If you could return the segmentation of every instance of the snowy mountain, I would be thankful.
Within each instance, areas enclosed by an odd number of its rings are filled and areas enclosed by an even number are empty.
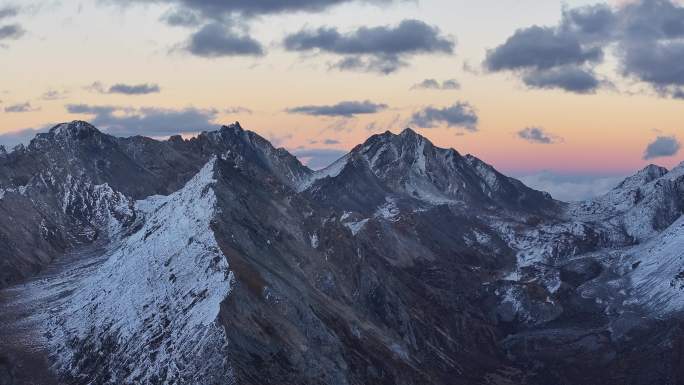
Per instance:
[[[363,211],[362,207],[372,212],[389,201],[408,200],[426,207],[438,205],[449,205],[467,211],[475,207],[480,210],[552,214],[560,204],[552,199],[548,194],[530,189],[517,180],[505,176],[472,155],[461,156],[456,150],[438,148],[409,128],[397,135],[389,132],[371,137],[364,143],[356,147],[348,154],[328,167],[312,174],[309,180],[300,186],[300,190],[307,191],[320,199],[332,198],[328,203],[343,209],[345,205]],[[339,191],[345,191],[345,202],[339,201]]]
[[[684,302],[684,164],[672,170],[650,165],[604,195],[586,202],[564,203],[502,174],[476,157],[437,147],[412,130],[374,135],[324,170],[312,171],[287,152],[236,123],[186,140],[176,135],[163,142],[142,137],[118,138],[103,133],[84,121],[61,124],[10,152],[0,152],[0,328],[0,384],[399,384],[662,384],[684,382],[684,330],[682,326]]]

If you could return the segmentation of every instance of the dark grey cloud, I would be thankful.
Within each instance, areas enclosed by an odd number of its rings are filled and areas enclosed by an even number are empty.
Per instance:
[[[534,26],[524,29],[520,29],[503,44],[494,49],[488,51],[485,64],[489,71],[535,69],[549,69],[557,66],[572,65],[579,65],[589,62],[596,62],[601,60],[603,56],[602,49],[583,46],[577,37],[572,34],[563,33],[554,28]]]
[[[311,115],[316,116],[334,116],[351,117],[355,115],[376,113],[387,108],[388,106],[384,104],[373,103],[373,102],[367,100],[365,101],[346,101],[338,103],[334,105],[314,105],[300,106],[287,109],[287,112]]]
[[[15,24],[0,26],[0,40],[15,40],[21,38],[25,33],[24,29],[19,25]]]
[[[128,111],[129,109],[122,108],[111,106],[98,106],[83,104],[67,104],[66,107],[68,113],[75,114],[104,115],[113,114],[114,112],[124,110]]]
[[[506,42],[488,52],[484,65],[490,71],[512,71],[521,76],[529,87],[560,88],[574,92],[590,92],[602,86],[593,74],[597,64],[601,62],[606,47],[614,47],[620,75],[649,84],[659,95],[680,98],[684,84],[684,6],[673,0],[634,0],[615,7],[600,5],[566,9],[563,13],[560,24],[554,27],[544,27],[534,26],[516,31]]]
[[[625,23],[623,34],[631,40],[647,40],[669,38],[678,38],[684,36],[684,7],[678,3],[670,0],[642,0],[628,3],[618,11],[621,21]]]
[[[321,28],[311,31],[304,30],[288,36],[284,42],[286,48],[293,51],[305,51],[317,49],[343,55],[372,54],[397,55],[407,53],[423,53],[436,52],[453,53],[454,43],[447,38],[441,36],[437,28],[418,20],[404,20],[398,26],[362,27],[357,30],[347,34],[341,34],[336,28]]]
[[[183,3],[200,9],[206,13],[238,13],[248,15],[254,15],[293,12],[301,11],[310,12],[318,12],[337,5],[354,2],[356,0],[268,0],[264,1],[246,0],[218,1],[219,0],[184,0]],[[393,2],[393,0],[366,0],[365,3],[386,4]]]
[[[134,108],[114,106],[97,106],[81,104],[71,104],[66,106],[68,113],[89,115],[91,123],[104,131],[113,135],[125,137],[139,135],[156,137],[185,133],[199,132],[211,129],[217,125],[212,122],[217,118],[218,111],[211,109],[186,108],[177,110],[148,107],[144,108]]]
[[[196,56],[208,58],[214,58],[230,56],[260,56],[264,54],[264,50],[262,46],[259,42],[248,35],[236,31],[235,28],[219,23],[211,23],[205,25],[190,36],[184,48],[188,52]]]
[[[645,150],[643,155],[643,159],[647,160],[660,157],[665,157],[672,156],[678,153],[681,147],[681,144],[675,136],[658,136],[654,141],[649,144]]]
[[[528,127],[516,133],[518,137],[532,143],[547,144],[552,144],[558,142],[560,139],[553,135],[546,132],[543,128],[537,127]]]
[[[600,42],[609,40],[615,32],[619,19],[611,7],[605,4],[597,4],[597,5],[566,9],[563,11],[562,20],[559,29],[561,33],[574,35],[580,40],[584,42]]]
[[[7,18],[10,18],[15,16],[18,15],[19,11],[20,10],[16,7],[10,6],[3,6],[5,7],[0,7],[0,20]]]
[[[678,87],[672,90],[672,97],[675,99],[684,99],[684,89]]]
[[[262,55],[264,50],[261,44],[248,34],[244,27],[252,18],[265,15],[299,12],[320,12],[335,6],[350,3],[365,3],[379,5],[385,5],[409,0],[224,0],[103,0],[101,1],[122,5],[126,5],[160,3],[172,5],[172,9],[162,16],[161,20],[171,26],[190,27],[204,26],[196,31],[182,47],[194,55],[210,58],[229,56],[246,55],[255,56]],[[242,30],[236,30],[234,24],[242,24]]]
[[[159,93],[161,89],[159,85],[154,83],[134,84],[117,83],[109,87],[107,87],[100,82],[95,82],[90,85],[85,87],[87,90],[104,94],[114,94],[137,95],[142,95],[155,93]]]
[[[671,94],[676,94],[678,87],[684,86],[684,43],[680,42],[665,43],[651,42],[630,42],[622,45],[622,59],[623,73],[628,76],[631,76],[650,84],[659,92],[664,95]]]
[[[528,87],[546,89],[559,88],[569,92],[580,93],[593,93],[599,88],[601,82],[592,70],[573,66],[567,66],[565,67],[560,67],[543,70],[535,70],[527,72],[523,77],[523,81]]]
[[[132,85],[120,83],[113,85],[109,88],[108,93],[116,93],[130,95],[141,95],[155,93],[159,93],[160,89],[159,85],[155,84],[142,84]]]
[[[335,28],[329,27],[324,27],[313,30],[303,30],[287,36],[282,43],[288,51],[303,52],[320,52],[344,56],[343,58],[332,66],[344,70],[360,70],[390,73],[406,65],[406,59],[414,55],[439,53],[446,54],[453,54],[455,44],[450,38],[443,36],[438,28],[417,20],[404,20],[395,26],[361,27],[354,31],[346,33],[342,33]]]
[[[329,68],[343,71],[372,72],[384,74],[390,74],[404,67],[408,66],[408,62],[395,55],[379,55],[375,56],[351,56],[345,57],[336,62],[332,63]]]
[[[10,105],[4,108],[4,111],[8,113],[20,113],[36,111],[39,109],[34,107],[29,103],[31,102],[24,102],[26,103],[22,103],[11,105]]]
[[[293,154],[309,167],[315,170],[324,168],[331,164],[346,154],[346,151],[333,149],[303,148],[299,148],[292,151]]]
[[[440,82],[435,79],[429,78],[431,79],[426,79],[421,82],[416,84],[411,87],[412,90],[419,89],[447,90],[455,90],[460,89],[460,84],[457,80],[453,79],[443,80],[445,81]]]
[[[631,77],[649,84],[661,95],[677,97],[684,83],[684,26],[684,7],[678,3],[670,0],[642,0],[630,3],[619,9],[616,14],[620,21],[621,28],[616,39],[619,63],[624,76]]]
[[[443,108],[428,107],[413,114],[411,119],[411,123],[423,128],[433,128],[441,125],[445,125],[449,127],[459,127],[471,131],[477,131],[477,126],[479,119],[475,110],[468,102],[457,102],[451,106]]]
[[[161,20],[167,24],[171,26],[182,27],[194,27],[198,26],[202,24],[202,19],[200,15],[196,12],[192,10],[187,9],[178,7],[171,10],[162,15]]]
[[[324,144],[329,145],[335,145],[340,144],[340,141],[336,139],[325,139],[323,142]]]
[[[238,15],[245,16],[254,16],[271,14],[293,12],[319,12],[334,6],[349,3],[368,3],[381,5],[394,2],[397,0],[110,0],[120,4],[130,4],[161,3],[173,4],[183,9],[200,13],[203,17],[214,19]]]

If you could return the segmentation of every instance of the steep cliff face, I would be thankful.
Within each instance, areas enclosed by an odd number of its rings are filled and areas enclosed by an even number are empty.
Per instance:
[[[411,130],[373,136],[326,169],[313,172],[288,153],[236,124],[189,139],[114,138],[83,122],[60,124],[28,145],[0,156],[0,244],[0,279],[0,383],[134,384],[138,383],[263,384],[624,384],[678,383],[683,380],[684,340],[680,321],[684,298],[684,166],[669,170],[650,165],[600,198],[567,205],[504,175],[473,156],[439,148]]]

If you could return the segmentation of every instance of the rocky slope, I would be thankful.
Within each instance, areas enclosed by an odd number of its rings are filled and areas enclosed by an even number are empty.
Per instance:
[[[326,169],[313,172],[286,151],[235,124],[185,140],[177,136],[161,142],[142,137],[114,138],[83,122],[71,122],[39,135],[27,146],[0,156],[0,287],[0,384],[331,384],[628,384],[681,383],[684,379],[684,335],[681,322],[684,305],[684,166],[669,170],[650,165],[603,196],[586,202],[564,203],[502,174],[475,157],[440,148],[411,130],[373,136]]]

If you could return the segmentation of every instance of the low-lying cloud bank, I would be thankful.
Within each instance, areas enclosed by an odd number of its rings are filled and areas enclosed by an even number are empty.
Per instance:
[[[627,175],[602,176],[575,174],[562,174],[549,171],[544,171],[539,173],[519,176],[515,176],[528,186],[532,188],[550,193],[556,199],[563,201],[578,201],[592,198],[606,193],[619,184]]]

